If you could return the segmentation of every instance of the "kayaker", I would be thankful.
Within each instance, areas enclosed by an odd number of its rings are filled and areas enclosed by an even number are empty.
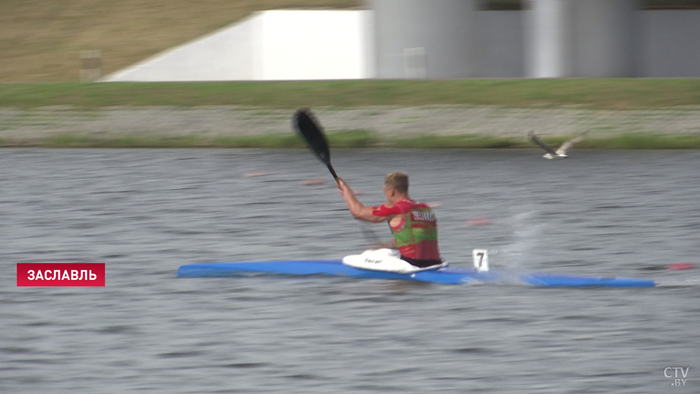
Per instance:
[[[431,208],[427,204],[416,202],[408,196],[409,178],[405,172],[397,171],[386,175],[384,186],[385,203],[380,206],[365,206],[357,198],[345,181],[339,178],[337,183],[350,211],[354,218],[372,223],[388,222],[395,239],[391,244],[381,246],[400,250],[400,259],[416,267],[422,268],[436,266],[442,264],[438,246],[437,220]]]

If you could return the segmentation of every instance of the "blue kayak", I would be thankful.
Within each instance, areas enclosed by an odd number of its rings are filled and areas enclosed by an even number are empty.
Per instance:
[[[291,261],[229,262],[184,265],[179,268],[177,277],[214,277],[247,276],[255,274],[304,275],[322,275],[379,279],[417,281],[446,284],[485,283],[518,283],[541,287],[588,287],[592,286],[609,287],[655,287],[654,280],[614,277],[610,278],[542,273],[534,273],[522,274],[501,270],[479,271],[473,268],[463,268],[449,267],[406,274],[362,269],[356,268],[343,264],[341,260],[297,260]]]

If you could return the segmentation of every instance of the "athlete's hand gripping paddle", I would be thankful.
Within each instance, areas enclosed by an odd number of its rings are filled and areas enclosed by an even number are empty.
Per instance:
[[[293,123],[296,130],[303,138],[316,157],[327,166],[334,179],[337,181],[338,177],[333,168],[330,161],[330,154],[329,145],[325,136],[320,126],[310,110],[306,109],[298,109],[293,116]]]

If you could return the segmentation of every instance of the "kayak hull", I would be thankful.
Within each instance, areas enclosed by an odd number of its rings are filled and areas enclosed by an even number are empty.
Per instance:
[[[295,260],[289,261],[229,262],[184,265],[179,268],[177,277],[215,277],[246,276],[256,274],[300,275],[322,275],[379,279],[417,281],[444,284],[489,283],[517,283],[540,287],[588,287],[592,286],[609,287],[655,287],[654,280],[615,277],[610,278],[570,275],[535,273],[521,274],[498,270],[480,272],[472,268],[458,268],[448,267],[435,270],[423,271],[408,274],[378,271],[354,268],[343,264],[341,260]]]

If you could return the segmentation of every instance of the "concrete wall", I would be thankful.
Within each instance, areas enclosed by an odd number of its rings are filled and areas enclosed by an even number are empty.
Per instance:
[[[635,49],[635,13],[638,8],[638,0],[531,0],[532,9],[526,12],[526,36],[528,41],[526,59],[528,76],[536,78],[565,77],[620,77],[633,75],[637,56]]]
[[[640,0],[534,0],[530,2],[531,9],[521,11],[477,11],[479,25],[479,52],[482,63],[476,77],[500,77],[523,76],[535,78],[566,77],[700,77],[700,10],[640,10]],[[520,51],[515,37],[520,33],[524,49]],[[518,25],[518,16],[505,17],[507,13],[521,14],[522,26]],[[522,64],[524,75],[516,75]]]
[[[368,33],[372,31],[371,11],[275,11],[264,13],[265,17],[261,19],[262,26],[256,47],[260,50],[259,58],[261,67],[255,67],[261,74],[255,79],[268,80],[333,79],[346,79],[369,78],[374,76],[371,37]]]
[[[583,77],[628,77],[634,75],[634,65],[636,61],[636,54],[634,45],[635,29],[635,16],[639,5],[637,0],[575,0],[572,4],[570,19],[572,23],[570,62],[567,71],[568,76]]]
[[[476,15],[478,29],[477,38],[477,50],[478,68],[476,76],[487,78],[523,78],[525,74],[525,47],[525,40],[523,36],[524,26],[524,11],[478,11]]]
[[[166,52],[105,78],[108,81],[209,81],[232,80],[293,80],[316,79],[353,79],[372,78],[374,74],[373,25],[371,11],[263,11],[241,22]]]
[[[639,10],[639,0],[530,0],[528,9],[521,11],[479,11],[475,0],[370,0],[373,11],[267,11],[255,14],[246,20],[166,52],[105,78],[110,81],[183,81],[346,79],[382,78],[437,79],[483,77],[489,78],[628,77],[700,77],[700,10]]]
[[[641,51],[639,77],[700,77],[700,10],[651,10],[649,11],[639,11],[639,34],[640,38],[639,47]]]
[[[475,37],[477,33],[475,16],[476,4],[473,0],[373,0],[369,2],[374,12],[375,23],[377,78],[462,78],[476,76],[478,68]]]

